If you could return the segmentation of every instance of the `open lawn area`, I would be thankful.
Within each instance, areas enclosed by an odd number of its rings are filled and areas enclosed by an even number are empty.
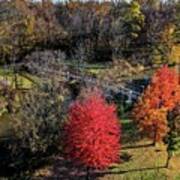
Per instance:
[[[123,145],[121,148],[120,158],[120,162],[111,166],[108,170],[102,171],[90,171],[91,176],[90,176],[92,180],[96,178],[100,180],[180,180],[180,171],[179,173],[180,165],[180,156],[173,157],[170,162],[169,168],[166,168],[167,159],[167,155],[166,146],[163,144],[159,144],[153,145],[151,141],[146,138],[141,138],[135,126],[131,120],[125,119],[121,121],[122,125],[123,135],[122,139]],[[33,178],[41,177],[49,179],[53,178],[56,179],[86,180],[86,170],[80,167],[78,169],[77,166],[73,166],[72,162],[66,160],[60,156],[57,156],[52,159],[51,165],[46,166],[36,171]]]

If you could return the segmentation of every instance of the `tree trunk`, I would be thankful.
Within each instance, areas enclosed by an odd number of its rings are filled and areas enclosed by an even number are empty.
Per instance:
[[[86,180],[90,180],[90,168],[88,166],[87,169]]]

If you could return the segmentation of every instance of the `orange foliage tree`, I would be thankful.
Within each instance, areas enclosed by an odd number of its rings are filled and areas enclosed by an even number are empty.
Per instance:
[[[179,76],[175,71],[170,69],[166,66],[163,66],[163,67],[157,70],[157,71],[152,78],[151,82],[138,101],[133,110],[133,116],[139,127],[140,131],[146,134],[151,138],[154,138],[155,141],[161,141],[166,135],[169,130],[168,126],[167,117],[169,111],[171,111],[180,100],[180,91]]]

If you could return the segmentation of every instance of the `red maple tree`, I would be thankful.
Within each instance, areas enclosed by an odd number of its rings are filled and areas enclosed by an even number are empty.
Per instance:
[[[166,135],[169,130],[168,126],[167,117],[168,112],[172,110],[180,100],[180,90],[179,77],[177,73],[173,70],[167,67],[168,66],[163,66],[163,67],[157,70],[157,71],[152,78],[150,85],[147,88],[144,92],[135,106],[133,111],[133,115],[140,129],[143,133],[148,134],[149,137],[153,138],[157,141],[161,141]]]
[[[97,91],[92,91],[94,92],[87,93],[85,97],[75,101],[70,107],[69,111],[68,122],[65,127],[66,142],[65,143],[65,151],[70,159],[75,161],[76,163],[84,166],[89,168],[102,169],[106,168],[112,163],[117,162],[119,158],[120,142],[119,144],[120,138],[120,125],[116,114],[116,110],[115,105],[111,104],[111,105],[107,104],[105,100],[101,94]]]

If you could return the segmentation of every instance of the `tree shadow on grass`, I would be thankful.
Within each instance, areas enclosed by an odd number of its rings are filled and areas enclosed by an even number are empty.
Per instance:
[[[54,165],[52,171],[51,177],[47,177],[42,179],[48,180],[52,179],[73,180],[86,180],[87,178],[87,173],[86,169],[80,166],[75,165],[71,162],[62,157],[57,157],[54,163]],[[122,149],[129,149],[138,148],[149,147],[153,145],[153,143],[149,142],[151,143],[142,142],[142,144],[139,144],[139,141],[141,141],[143,137],[142,138],[142,134],[139,133],[138,129],[133,121],[130,120],[122,122],[122,129],[123,133],[122,140],[122,145],[123,143]],[[97,171],[99,170],[93,171],[93,169],[90,173],[90,179],[94,180],[104,176],[107,175],[119,175],[132,172],[144,171],[151,170],[155,170],[163,168],[165,168],[165,166],[159,166],[159,167],[139,168],[135,169],[119,170],[112,172],[111,168],[105,171]],[[124,154],[123,153],[121,159],[124,163],[125,162],[131,161],[132,157],[127,153]]]
[[[139,172],[154,170],[158,170],[167,168],[165,166],[165,165],[161,166],[153,167],[140,168],[134,169],[122,170],[122,171],[120,170],[115,172],[109,171],[98,172],[94,172],[94,177],[98,177],[108,175],[119,175],[128,173]]]
[[[138,129],[135,123],[131,120],[127,120],[125,121],[126,120],[122,121],[121,126],[122,124],[122,143],[124,144],[129,143],[133,143],[139,141],[141,137],[140,136],[140,132],[139,134]]]
[[[53,168],[52,173],[50,177],[42,178],[46,180],[54,179],[71,180],[86,180],[87,178],[87,172],[86,168],[81,167],[83,166],[78,166],[62,157],[58,157],[55,162]],[[93,180],[94,180],[98,177],[96,176],[101,176],[99,173],[99,175],[95,173],[91,172],[89,172],[89,178]]]
[[[58,157],[55,163],[54,164],[52,175],[50,177],[42,178],[45,180],[55,179],[59,180],[86,180],[87,178],[87,173],[86,169],[79,166],[75,166],[72,162],[68,161],[61,157]],[[123,170],[111,171],[111,169],[105,170],[106,171],[95,170],[90,171],[89,175],[89,179],[91,180],[95,180],[101,177],[103,177],[107,175],[120,175],[128,173],[139,172],[153,170],[165,169],[165,166],[158,166],[156,167],[151,167],[132,169]]]
[[[67,160],[62,157],[57,157],[54,163],[53,170],[52,168],[52,173],[51,177],[42,178],[46,180],[54,179],[71,180],[82,180],[86,179],[87,172],[86,169],[80,166],[75,165],[71,162]]]
[[[143,140],[146,136],[144,134],[140,133],[136,124],[131,120],[127,120],[129,121],[123,121],[122,124],[122,138],[121,136],[122,142],[121,141],[122,145],[122,149],[131,149],[138,148],[149,147],[154,145],[154,142],[144,142],[139,144],[139,142]]]

